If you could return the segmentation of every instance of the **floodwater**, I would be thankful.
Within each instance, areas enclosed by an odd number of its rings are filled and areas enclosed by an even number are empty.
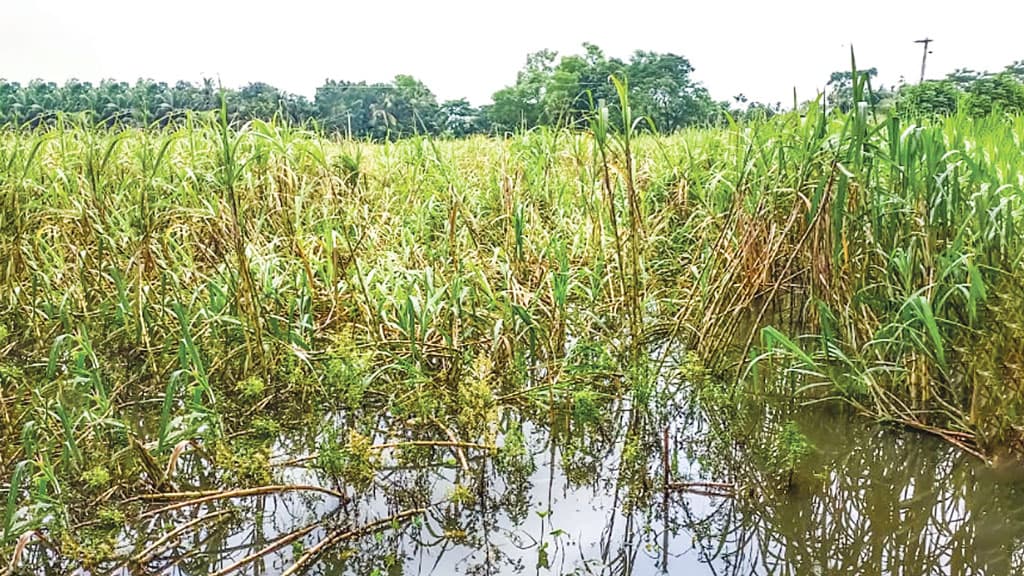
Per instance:
[[[303,527],[317,524],[298,544],[285,546],[235,573],[254,575],[278,575],[329,533],[347,530],[421,506],[427,513],[385,525],[372,533],[347,539],[329,549],[304,573],[326,575],[357,574],[561,574],[814,575],[841,574],[956,575],[1024,573],[1024,473],[1010,466],[994,469],[932,437],[867,421],[836,408],[803,408],[753,404],[727,418],[713,417],[688,403],[663,409],[657,416],[620,402],[606,407],[599,421],[578,427],[567,415],[503,413],[502,428],[519,427],[525,453],[495,456],[466,449],[463,462],[450,448],[428,450],[418,462],[399,462],[386,453],[372,485],[344,504],[329,496],[297,492],[233,500],[236,513],[186,533],[177,544],[135,568],[112,567],[110,573],[211,574]],[[225,505],[167,513],[125,535],[126,552],[136,553],[160,533]],[[779,466],[778,429],[782,421],[793,421],[814,448],[794,467]],[[287,482],[332,486],[332,481],[310,468],[295,466],[280,472]],[[732,485],[727,487],[664,490],[665,436],[671,482],[706,481]],[[311,439],[294,437],[279,441],[277,451],[294,457]]]

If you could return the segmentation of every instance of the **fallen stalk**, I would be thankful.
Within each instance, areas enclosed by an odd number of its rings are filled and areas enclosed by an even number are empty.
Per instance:
[[[0,574],[0,576],[12,576],[20,564],[22,555],[33,537],[45,545],[57,550],[57,548],[38,530],[33,530],[24,533],[20,536],[15,545],[11,560],[8,565]]]
[[[307,567],[321,554],[326,550],[345,540],[374,532],[380,527],[399,522],[427,512],[426,508],[418,508],[410,510],[373,522],[362,527],[344,532],[336,532],[326,537],[303,554],[289,569],[282,573],[282,576],[293,576],[299,573]]]
[[[440,440],[436,441],[420,440],[415,440],[411,441],[396,442],[373,445],[368,449],[378,451],[390,449],[408,447],[445,447],[467,449],[475,449],[489,451],[497,450],[497,446],[468,442],[449,441]],[[315,461],[319,456],[320,452],[314,452],[304,456],[270,463],[270,466],[280,467],[297,466],[311,461]]]
[[[280,549],[296,541],[301,539],[322,525],[322,522],[317,522],[278,539],[260,550],[249,555],[241,559],[233,564],[210,575],[211,576],[225,576],[242,568],[255,561]]]
[[[171,531],[131,558],[131,562],[141,565],[146,563],[161,551],[165,549],[167,545],[179,536],[192,529],[208,521],[234,513],[230,510],[223,510],[216,512],[206,514],[186,523]]]
[[[188,492],[180,492],[140,495],[125,502],[144,500],[169,500],[185,498],[186,500],[165,506],[145,513],[140,516],[139,520],[155,516],[167,512],[219,500],[256,496],[289,492],[303,491],[323,493],[344,501],[348,500],[348,496],[341,492],[323,487],[310,485],[274,485],[255,488],[224,491]]]
[[[736,486],[732,483],[712,482],[694,481],[692,482],[670,482],[666,484],[666,488],[672,490],[710,489],[717,490],[733,490]]]

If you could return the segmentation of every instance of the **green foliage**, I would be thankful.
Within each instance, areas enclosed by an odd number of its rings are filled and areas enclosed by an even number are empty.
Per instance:
[[[794,421],[787,421],[776,436],[773,453],[773,458],[778,468],[789,474],[814,451],[813,447]]]
[[[236,390],[242,400],[247,402],[251,402],[262,398],[266,391],[266,384],[261,377],[253,375],[241,381],[236,384]]]
[[[315,121],[322,129],[359,138],[385,139],[418,134],[449,134],[461,136],[482,132],[485,127],[479,111],[464,101],[452,101],[444,112],[430,91],[422,82],[406,75],[399,75],[390,83],[371,84],[328,81],[317,89],[315,100],[286,92],[262,82],[251,83],[237,90],[224,90],[227,115],[233,125],[255,120],[302,125]],[[32,127],[54,123],[59,114],[80,115],[104,127],[125,126],[145,127],[187,123],[190,113],[213,113],[220,109],[220,93],[212,79],[205,79],[199,86],[186,81],[173,84],[141,79],[134,85],[106,80],[97,85],[72,79],[61,86],[51,82],[34,81],[24,86],[0,79],[0,124]]]
[[[372,450],[372,439],[354,430],[349,430],[346,440],[342,441],[334,434],[327,434],[321,444],[316,462],[318,468],[339,481],[349,485],[358,490],[365,490],[372,484],[379,465],[378,455]]]
[[[98,465],[86,471],[82,474],[82,479],[90,490],[101,490],[106,488],[110,485],[111,477],[110,473],[103,465]]]
[[[904,86],[900,91],[897,105],[902,115],[910,117],[927,116],[947,116],[960,112],[973,117],[982,117],[994,114],[1020,114],[1024,109],[1024,76],[1019,73],[1019,63],[1007,67],[1006,71],[996,74],[966,70],[958,70],[948,75],[945,80],[929,81],[916,85]]]
[[[271,471],[269,463],[269,449],[264,443],[236,442],[231,444],[223,443],[217,444],[216,457],[216,462],[221,471],[223,481],[229,485],[246,486],[256,486],[271,484]]]
[[[126,522],[126,516],[124,511],[110,507],[102,507],[97,512],[97,519],[101,528],[114,529],[122,527]]]
[[[1024,84],[1019,80],[1010,74],[1005,73],[992,76],[983,77],[974,82],[967,88],[966,93],[965,107],[969,114],[977,117],[997,113],[1019,114],[1024,112]]]
[[[921,84],[906,86],[900,91],[899,106],[900,111],[905,114],[924,117],[950,115],[956,113],[961,95],[953,81],[927,81]]]
[[[596,424],[600,419],[600,409],[597,396],[593,391],[586,389],[581,389],[573,393],[572,411],[573,421],[577,426],[584,428]]]
[[[470,439],[485,437],[488,441],[492,441],[493,431],[493,425],[497,419],[497,413],[493,390],[494,375],[493,370],[493,363],[487,355],[479,355],[473,362],[468,373],[458,384],[457,404],[459,408],[458,423],[464,437]]]
[[[503,433],[503,442],[494,459],[496,469],[506,474],[518,473],[524,477],[528,476],[534,472],[537,464],[529,452],[523,432],[521,423],[515,422]]]
[[[453,504],[461,506],[471,506],[476,500],[476,496],[469,487],[458,483],[452,490],[449,496],[449,499]]]
[[[528,55],[525,67],[518,73],[516,83],[495,93],[492,104],[484,108],[493,129],[507,132],[544,125],[584,127],[590,115],[592,102],[618,102],[619,98],[609,79],[614,76],[628,79],[631,91],[633,113],[637,117],[646,117],[660,132],[672,132],[691,125],[706,123],[718,114],[720,108],[710,97],[705,88],[691,78],[693,67],[687,59],[676,54],[636,51],[628,62],[615,58],[608,58],[598,46],[584,43],[584,54],[559,57],[553,51],[545,50]],[[621,116],[616,108],[611,118]]]
[[[854,109],[858,101],[866,101],[872,106],[880,103],[889,96],[889,91],[880,86],[869,91],[863,88],[877,77],[878,72],[876,68],[871,68],[864,70],[855,70],[837,71],[832,73],[826,85],[828,89],[827,100],[829,106],[836,108],[842,112],[847,113]],[[861,95],[861,100],[856,96],[859,91]]]
[[[437,116],[437,125],[440,135],[458,138],[466,137],[475,134],[488,132],[487,120],[479,109],[474,107],[465,99],[447,100],[439,105]]]

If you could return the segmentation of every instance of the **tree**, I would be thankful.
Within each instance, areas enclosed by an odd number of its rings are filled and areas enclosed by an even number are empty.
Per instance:
[[[395,115],[398,134],[403,135],[424,133],[429,134],[434,134],[438,132],[437,120],[439,109],[436,97],[433,93],[423,82],[408,75],[397,75],[394,80]]]
[[[363,82],[357,83],[329,80],[317,89],[314,104],[314,110],[317,118],[323,128],[330,133],[342,133],[357,138],[368,138],[376,140],[391,139],[414,133],[412,107],[403,100],[399,92],[393,84],[367,84]]]
[[[136,125],[146,126],[160,118],[160,106],[164,96],[169,90],[168,84],[148,79],[139,79],[130,91],[131,102],[130,113]]]
[[[546,113],[543,100],[549,86],[557,53],[549,50],[542,50],[528,55],[525,67],[518,73],[515,85],[501,89],[493,95],[493,104],[486,108],[487,119],[497,130],[513,131],[520,127],[533,127],[543,123],[548,124],[553,120]]]
[[[14,112],[14,107],[16,100],[21,88],[20,84],[16,82],[10,82],[4,79],[0,78],[0,126],[7,124],[17,124],[18,120]]]
[[[12,109],[16,116],[18,124],[27,124],[33,127],[37,126],[47,118],[53,116],[56,112],[61,111],[58,87],[55,83],[35,79],[20,90],[16,96]]]
[[[285,92],[265,83],[258,82],[249,84],[237,92],[229,93],[229,110],[235,118],[245,121],[259,118],[266,120],[277,118],[295,124],[301,124],[311,117],[313,111],[312,106],[306,98]]]
[[[617,58],[607,58],[602,50],[594,44],[584,43],[584,55],[563,57],[553,72],[551,85],[546,92],[544,102],[548,117],[558,120],[562,125],[575,126],[586,125],[592,106],[603,102],[612,106],[617,105],[617,96],[613,85],[610,80],[612,75],[626,76],[626,64]]]
[[[453,137],[462,137],[486,131],[486,123],[482,113],[479,109],[475,108],[465,99],[458,99],[444,102],[440,105],[437,117],[435,122],[439,128],[441,134]]]
[[[603,102],[614,109],[619,99],[609,78],[614,75],[626,78],[631,88],[631,100],[636,116],[647,116],[660,130],[671,131],[693,124],[706,121],[718,108],[703,87],[691,79],[693,68],[687,59],[679,55],[637,51],[629,62],[607,57],[597,45],[586,43],[583,54],[564,56],[555,64],[556,52],[546,50],[530,54],[523,70],[518,73],[516,83],[495,93],[492,105],[485,108],[485,114],[495,129],[507,131],[540,125],[581,126],[585,124],[593,105]]]
[[[93,102],[94,118],[103,125],[112,126],[125,118],[129,118],[131,113],[132,101],[129,84],[122,82],[111,80],[103,80],[98,87]]]
[[[93,87],[91,83],[87,82],[83,82],[76,79],[69,79],[58,91],[61,112],[76,113],[92,110],[92,99]]]
[[[1024,83],[1024,60],[1017,60],[1006,67],[1004,71],[1006,73],[1013,77],[1018,83]]]
[[[982,77],[971,84],[966,91],[965,107],[971,116],[985,116],[995,112],[1018,113],[1024,112],[1024,85],[1017,81],[1012,74],[1006,72],[995,75]]]
[[[368,114],[368,110],[356,93],[357,85],[343,81],[327,80],[323,85],[317,88],[314,100],[314,106],[317,117],[323,129],[331,133],[344,133],[350,135],[361,134],[365,128],[365,118]]]
[[[956,112],[961,92],[957,87],[956,80],[943,80],[941,81],[927,81],[920,84],[904,87],[900,92],[897,102],[897,110],[902,114],[931,116],[950,115]]]
[[[659,131],[671,132],[690,125],[707,121],[717,108],[706,89],[692,80],[691,75],[694,69],[686,58],[670,53],[662,54],[644,51],[636,51],[631,59],[626,72],[632,92],[630,97],[635,116],[643,115],[650,119]]]
[[[830,105],[843,112],[849,112],[854,106],[854,72],[850,70],[833,72],[826,86],[830,88],[827,98]],[[877,77],[878,69],[873,67],[865,70],[858,70],[856,79],[867,86],[873,78]],[[876,104],[881,100],[881,95],[873,91],[869,103]]]
[[[971,84],[986,75],[985,73],[965,68],[960,68],[951,73],[947,74],[946,78],[953,86],[956,90],[964,90]]]

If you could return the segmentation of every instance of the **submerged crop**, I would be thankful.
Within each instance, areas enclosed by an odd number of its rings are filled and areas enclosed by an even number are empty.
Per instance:
[[[756,422],[743,407],[744,395],[782,397],[787,412],[800,403],[836,399],[871,415],[936,434],[980,457],[1021,448],[1024,314],[1018,296],[1024,288],[1024,120],[1015,117],[953,118],[916,124],[873,116],[867,107],[831,114],[812,105],[807,111],[725,128],[693,129],[669,136],[619,132],[600,109],[585,132],[539,129],[507,138],[442,141],[420,138],[381,144],[342,142],[265,121],[230,127],[223,115],[161,130],[107,130],[66,122],[34,131],[0,131],[0,493],[3,512],[0,550],[113,566],[151,562],[187,535],[168,518],[184,508],[212,515],[195,529],[236,521],[220,503],[294,491],[335,505],[304,532],[280,536],[298,568],[309,566],[329,547],[445,510],[444,533],[461,542],[476,536],[457,519],[466,506],[488,506],[483,468],[499,469],[512,491],[537,468],[527,440],[538,426],[562,440],[558,457],[572,486],[588,485],[611,453],[630,485],[617,505],[639,506],[670,483],[655,473],[673,417],[666,407],[691,392],[739,423]],[[452,487],[425,498],[418,492],[387,493],[393,508],[378,518],[357,518],[350,503],[419,466],[451,475]],[[796,423],[774,419],[762,461],[792,485],[815,450]],[[161,523],[165,541],[121,549],[147,521]],[[520,515],[527,504],[511,494],[502,505]],[[622,124],[634,127],[622,84]]]

